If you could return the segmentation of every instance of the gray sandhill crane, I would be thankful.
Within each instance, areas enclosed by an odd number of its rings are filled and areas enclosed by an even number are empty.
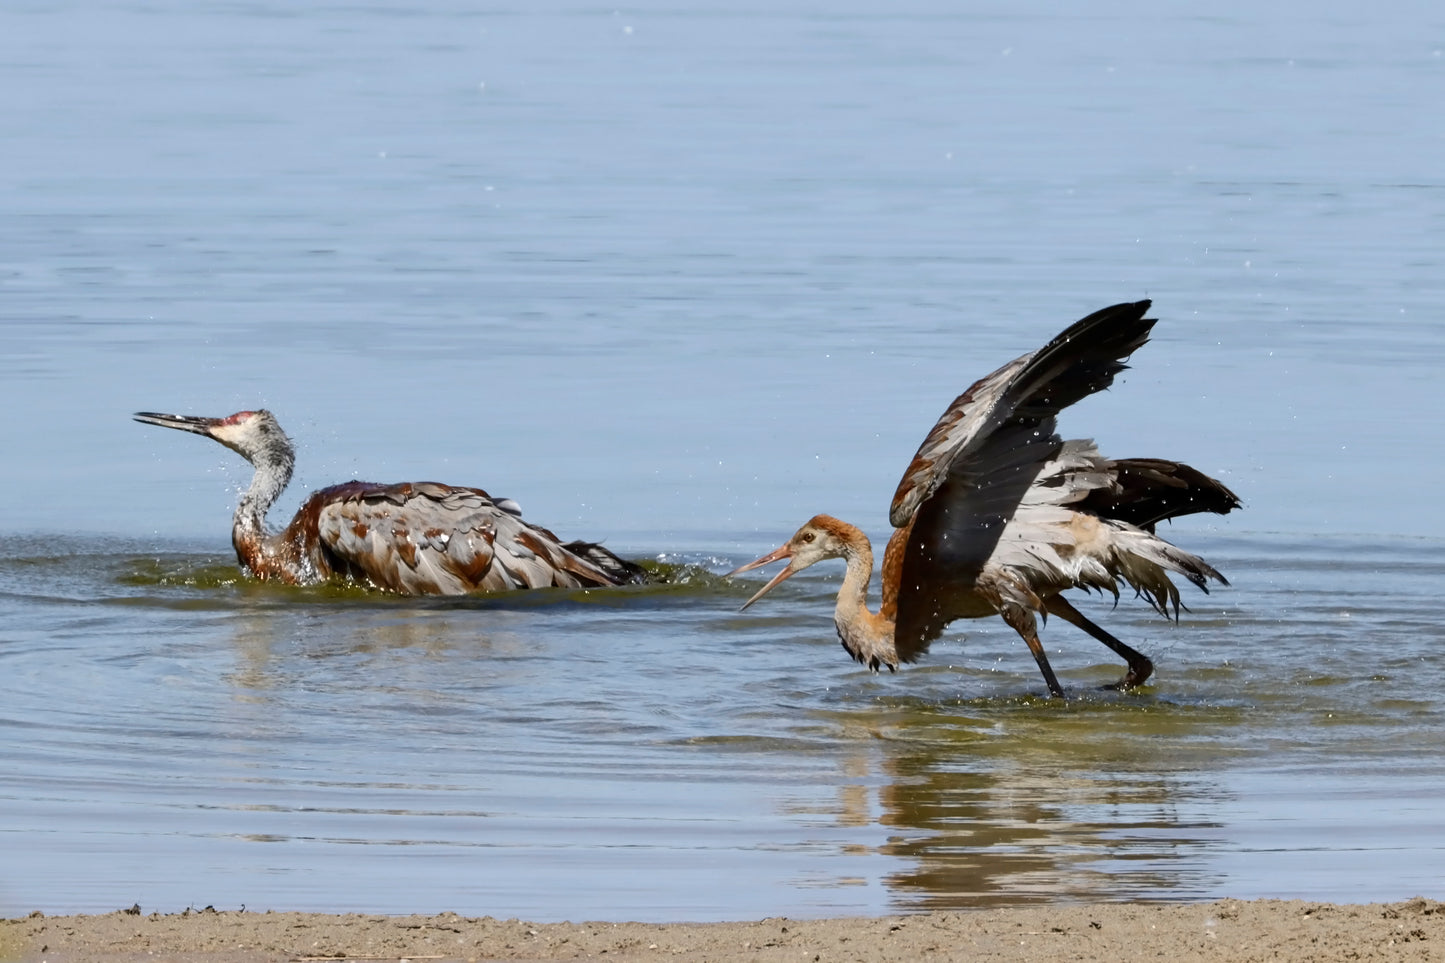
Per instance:
[[[241,495],[234,515],[232,539],[239,560],[253,577],[296,585],[315,584],[334,577],[349,578],[376,588],[409,595],[453,595],[532,588],[609,586],[646,580],[645,570],[594,543],[576,541],[563,544],[551,531],[524,521],[517,504],[509,499],[495,499],[482,489],[427,482],[387,484],[353,481],[327,487],[310,495],[287,527],[279,533],[266,532],[265,513],[291,481],[295,448],[271,412],[258,409],[215,418],[141,412],[133,416],[136,421],[204,435],[237,452],[256,468],[249,488]]]
[[[789,564],[744,604],[745,609],[792,575],[826,559],[841,558],[848,564],[833,616],[844,649],[873,671],[917,660],[951,620],[1000,615],[1027,643],[1053,696],[1063,695],[1038,636],[1036,616],[1056,615],[1086,632],[1127,660],[1128,672],[1113,688],[1139,687],[1154,672],[1151,660],[1090,621],[1059,593],[1072,587],[1111,592],[1117,600],[1122,579],[1164,616],[1178,618],[1181,599],[1167,573],[1177,573],[1207,592],[1207,580],[1228,581],[1205,561],[1166,542],[1153,532],[1158,521],[1198,512],[1228,513],[1241,503],[1225,485],[1186,465],[1160,459],[1107,459],[1087,440],[1062,440],[1056,432],[1056,415],[1064,408],[1110,385],[1126,359],[1147,341],[1155,319],[1145,318],[1150,300],[1107,307],[1075,323],[1041,349],[1004,365],[956,398],[924,440],[902,478],[891,503],[892,534],[883,557],[880,611],[866,608],[874,558],[869,540],[858,528],[827,515],[815,516],[778,549],[729,573],[734,575],[787,558]]]

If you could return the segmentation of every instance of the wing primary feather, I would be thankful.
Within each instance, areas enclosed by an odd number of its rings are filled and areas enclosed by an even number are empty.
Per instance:
[[[1074,323],[1038,351],[1010,362],[974,384],[951,404],[923,441],[899,484],[889,513],[892,526],[901,528],[935,491],[960,459],[966,459],[974,450],[989,443],[990,436],[1008,423],[1040,427],[1058,412],[1082,398],[1110,386],[1115,376],[1127,367],[1123,361],[1146,342],[1156,319],[1144,317],[1152,302],[1145,300],[1103,308]]]

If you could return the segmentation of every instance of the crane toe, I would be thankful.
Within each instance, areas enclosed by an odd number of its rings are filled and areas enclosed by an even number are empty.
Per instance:
[[[1129,668],[1124,677],[1117,682],[1102,686],[1102,690],[1121,691],[1126,691],[1142,686],[1154,671],[1154,664],[1149,658],[1141,655],[1138,660],[1130,662]]]

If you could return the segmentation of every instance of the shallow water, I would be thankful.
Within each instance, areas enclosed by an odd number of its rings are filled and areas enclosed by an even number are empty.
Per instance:
[[[0,573],[5,699],[7,900],[14,910],[210,904],[401,912],[434,908],[532,918],[710,918],[851,913],[1048,900],[1290,895],[1337,900],[1400,897],[1436,887],[1445,830],[1437,803],[1445,772],[1436,741],[1445,713],[1436,649],[1445,639],[1426,600],[1445,572],[1439,541],[1214,536],[1193,540],[1249,586],[1209,597],[1173,627],[1136,602],[1099,616],[1159,661],[1158,683],[1138,695],[1097,691],[1121,671],[1098,645],[1065,625],[1050,626],[1047,642],[1071,700],[1048,701],[1026,650],[1002,623],[971,623],[899,676],[869,677],[841,656],[829,620],[836,575],[797,577],[753,613],[735,612],[745,590],[708,573],[736,560],[678,559],[672,586],[422,602],[332,589],[288,590],[239,581],[229,561],[175,544],[159,555],[122,542],[10,543]]]
[[[1437,382],[1445,356],[1445,183],[1439,175],[1442,12],[1216,5],[1205,18],[1108,2],[1065,17],[1048,8],[773,4],[765,9],[414,6],[160,3],[15,3],[0,8],[0,97],[9,129],[0,168],[0,451],[0,912],[216,907],[461,912],[546,919],[801,916],[1052,900],[1277,896],[1387,900],[1439,891],[1444,840],[1439,596],[1445,523],[1427,488],[1440,471]],[[1073,699],[1048,701],[1027,650],[1001,622],[957,624],[922,665],[872,678],[842,656],[829,619],[839,573],[820,566],[739,615],[748,587],[717,575],[771,548],[818,510],[858,521],[878,540],[897,476],[937,414],[968,383],[1099,305],[1154,296],[1157,334],[1111,391],[1068,412],[1063,427],[1117,454],[1184,458],[1239,491],[1245,512],[1170,528],[1233,581],[1170,626],[1134,600],[1090,602],[1097,619],[1159,663],[1155,684],[1137,695],[1098,691],[1122,671],[1108,652],[1065,625],[1049,625],[1045,643]],[[531,520],[668,566],[667,586],[420,602],[340,589],[283,590],[239,578],[225,532],[243,466],[216,445],[129,422],[135,409],[218,414],[270,406],[301,445],[297,479],[279,518],[308,490],[345,479],[442,479],[518,498]]]

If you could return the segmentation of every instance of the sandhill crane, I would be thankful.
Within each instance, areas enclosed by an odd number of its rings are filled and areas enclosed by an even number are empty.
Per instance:
[[[529,588],[606,586],[646,580],[645,570],[594,543],[576,541],[563,544],[552,532],[523,520],[518,505],[509,499],[495,499],[482,489],[427,482],[387,484],[353,481],[327,487],[310,495],[287,527],[279,533],[267,533],[264,516],[292,478],[295,448],[271,412],[258,409],[215,418],[141,412],[133,416],[136,421],[205,435],[238,453],[256,468],[249,488],[241,495],[234,515],[232,539],[240,563],[256,578],[303,586],[342,576],[381,589],[409,595],[453,595]]]
[[[1037,634],[1036,615],[1055,615],[1088,633],[1127,660],[1128,670],[1115,689],[1140,686],[1154,671],[1152,661],[1090,621],[1059,593],[1076,587],[1118,594],[1121,579],[1163,614],[1177,619],[1181,600],[1167,573],[1176,572],[1207,592],[1208,579],[1229,584],[1211,565],[1153,534],[1158,521],[1197,512],[1227,513],[1240,503],[1225,485],[1184,464],[1160,459],[1106,459],[1089,440],[1062,440],[1054,427],[1057,413],[1084,397],[1108,387],[1129,356],[1146,342],[1155,319],[1146,318],[1149,300],[1107,307],[1075,323],[1041,349],[1004,365],[956,398],[923,441],[896,490],[889,514],[893,532],[882,559],[881,610],[869,612],[866,602],[873,565],[872,545],[860,529],[827,515],[816,515],[780,548],[729,573],[733,575],[787,558],[789,564],[745,603],[744,610],[789,577],[824,559],[843,558],[848,566],[835,608],[835,624],[845,650],[873,671],[917,660],[951,620],[999,614],[1027,643],[1053,696],[1064,695]]]

